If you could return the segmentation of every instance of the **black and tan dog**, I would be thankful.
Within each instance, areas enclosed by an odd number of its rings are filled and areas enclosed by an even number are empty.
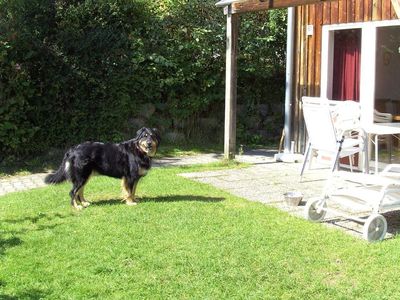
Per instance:
[[[136,205],[135,192],[139,179],[144,176],[151,167],[152,158],[155,154],[160,143],[160,137],[157,130],[144,127],[137,131],[137,136],[130,140],[116,144],[95,142],[86,142],[73,147],[67,151],[59,168],[55,173],[48,175],[45,179],[45,183],[52,184],[56,184],[68,180],[72,181],[73,187],[70,192],[71,204],[75,209],[81,209],[90,205],[90,203],[84,199],[84,187],[92,173],[96,173],[116,178],[122,178],[122,187],[126,194],[124,199],[128,205]]]

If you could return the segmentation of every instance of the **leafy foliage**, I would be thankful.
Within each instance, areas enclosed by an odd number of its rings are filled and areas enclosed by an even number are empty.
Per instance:
[[[186,138],[194,138],[201,118],[212,116],[217,121],[217,128],[222,129],[224,97],[224,84],[225,20],[221,10],[214,6],[215,1],[183,0],[146,1],[142,0],[22,0],[8,1],[0,0],[0,116],[0,159],[11,155],[18,156],[36,153],[52,147],[63,147],[88,139],[111,141],[122,139],[132,135],[137,129],[137,118],[142,118],[145,125],[160,127],[162,131],[175,130],[183,132]],[[281,102],[285,34],[284,29],[285,11],[275,11],[270,13],[251,14],[242,18],[239,66],[239,103],[244,103],[250,112],[261,103]],[[267,85],[270,78],[279,78]],[[148,115],[142,111],[152,111]]]

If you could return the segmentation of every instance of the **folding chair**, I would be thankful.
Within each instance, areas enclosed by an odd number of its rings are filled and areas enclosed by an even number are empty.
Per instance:
[[[312,158],[317,154],[331,157],[331,169],[333,172],[338,165],[339,158],[345,157],[349,157],[351,171],[353,166],[352,160],[352,156],[357,153],[364,151],[363,135],[357,126],[357,116],[346,118],[338,113],[332,113],[336,108],[331,106],[332,102],[325,99],[310,97],[303,97],[302,101],[303,105],[303,113],[308,135],[308,142],[300,175],[302,176],[304,172],[307,163],[311,164]],[[348,119],[348,123],[343,122],[344,119]],[[354,131],[358,131],[356,135],[352,134]],[[337,125],[335,128],[334,120]],[[342,121],[338,121],[341,117]],[[335,118],[333,121],[333,114]]]

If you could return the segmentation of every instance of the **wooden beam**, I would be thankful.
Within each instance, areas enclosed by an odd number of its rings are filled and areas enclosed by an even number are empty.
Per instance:
[[[240,0],[237,2],[232,3],[232,14],[242,13],[273,9],[282,8],[293,7],[302,5],[306,5],[320,3],[332,0]]]
[[[395,11],[398,18],[400,19],[400,0],[391,0],[392,5]]]
[[[237,102],[237,61],[238,43],[239,21],[239,15],[232,14],[231,5],[227,7],[226,48],[226,68],[225,91],[225,119],[224,142],[224,157],[227,159],[234,159],[236,150],[236,124]]]

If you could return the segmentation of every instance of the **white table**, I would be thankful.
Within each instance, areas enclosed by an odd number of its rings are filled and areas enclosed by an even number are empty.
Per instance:
[[[374,136],[375,152],[375,174],[378,174],[378,137],[381,135],[395,135],[400,134],[400,123],[374,123],[363,127],[363,128],[368,136],[368,145],[370,140],[372,140],[372,136]]]

